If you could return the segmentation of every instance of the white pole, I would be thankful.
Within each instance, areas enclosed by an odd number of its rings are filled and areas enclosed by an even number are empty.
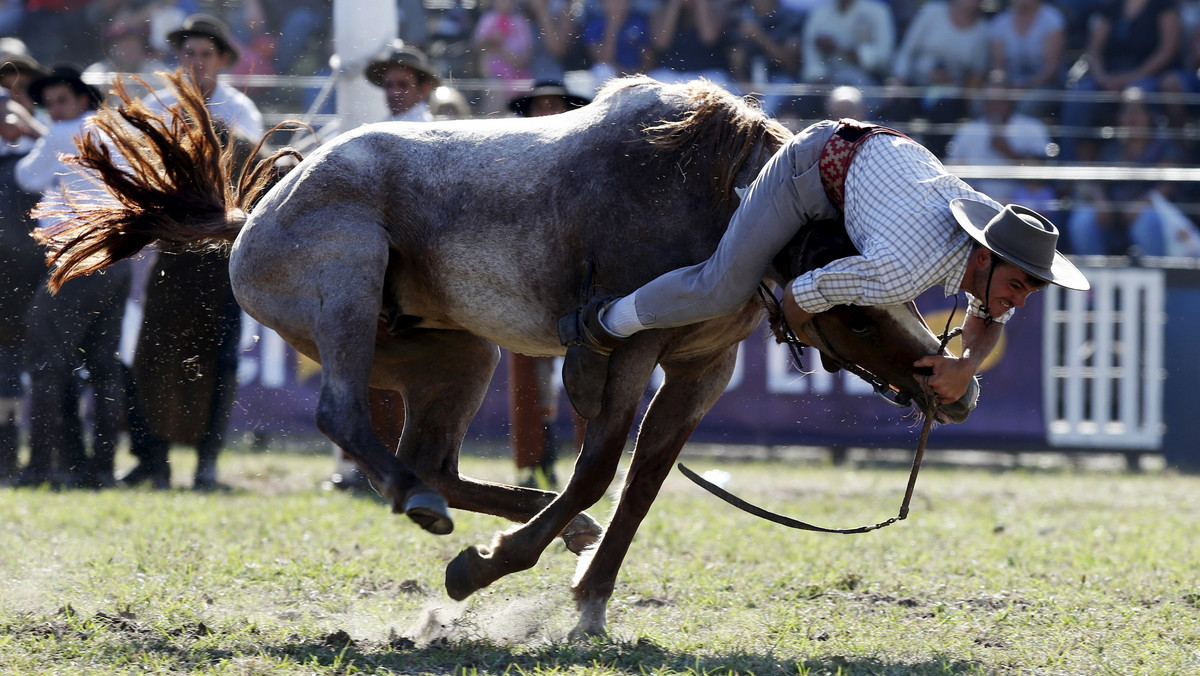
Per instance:
[[[398,20],[395,0],[333,0],[333,24],[335,55],[331,63],[337,78],[336,89],[339,130],[346,131],[365,123],[379,122],[388,116],[382,90],[366,81],[363,76],[365,65],[397,38]]]

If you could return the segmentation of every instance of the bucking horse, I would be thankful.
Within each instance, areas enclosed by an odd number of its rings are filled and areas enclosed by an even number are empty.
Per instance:
[[[476,480],[459,474],[458,455],[469,423],[481,405],[499,358],[499,347],[534,356],[562,355],[556,321],[580,303],[588,288],[622,295],[668,270],[697,263],[711,255],[738,202],[736,188],[746,186],[791,133],[752,103],[704,81],[669,86],[644,77],[613,80],[586,107],[549,117],[364,125],[322,145],[272,185],[272,157],[237,173],[223,153],[201,98],[178,74],[167,77],[180,93],[180,108],[159,119],[134,100],[99,114],[99,132],[80,143],[79,165],[97,174],[115,199],[105,206],[79,205],[69,228],[45,237],[54,285],[104,267],[156,241],[173,247],[229,245],[231,286],[245,311],[322,367],[316,422],[320,430],[354,459],[392,507],[436,535],[452,532],[451,508],[492,514],[518,523],[486,545],[469,546],[446,566],[446,592],[458,601],[508,574],[532,567],[557,536],[581,558],[572,588],[580,615],[572,636],[604,635],[608,601],[627,548],[689,435],[724,390],[735,365],[736,346],[763,320],[765,303],[752,298],[728,316],[689,327],[641,332],[613,354],[601,415],[590,421],[573,473],[561,494]],[[873,308],[839,307],[812,320],[843,361],[855,363],[924,408],[930,403],[911,364],[944,348],[910,305]],[[654,366],[666,375],[644,414],[619,500],[606,528],[583,511],[602,499],[616,472]],[[407,414],[398,448],[390,449],[372,434],[367,402],[368,386],[400,392]],[[797,265],[823,246],[810,240],[779,259],[767,278],[779,282],[797,274]],[[961,401],[939,407],[939,418],[964,420],[978,394],[975,388]]]

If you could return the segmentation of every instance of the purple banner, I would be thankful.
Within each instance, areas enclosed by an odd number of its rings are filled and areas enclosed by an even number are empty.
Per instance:
[[[772,445],[912,447],[920,431],[920,417],[882,401],[861,379],[845,373],[829,374],[822,369],[815,350],[805,349],[805,367],[814,371],[804,375],[793,368],[786,347],[774,344],[762,327],[740,345],[738,367],[725,393],[693,434],[694,441]],[[1046,439],[1042,390],[1042,310],[1040,297],[1034,293],[1026,307],[1019,310],[981,374],[980,405],[964,424],[940,426],[930,438],[930,447],[1013,449],[1042,446]],[[279,338],[247,318],[243,335],[244,350],[239,371],[240,387],[232,424],[235,429],[264,431],[274,434],[317,434],[314,419],[320,380],[319,367],[298,355]],[[494,376],[490,391],[468,433],[472,439],[497,440],[508,438],[507,369],[503,359]],[[918,298],[918,305],[934,333],[941,331],[954,304],[937,289]],[[560,391],[560,438],[570,438],[570,404]],[[662,376],[658,370],[646,394],[647,403]],[[957,353],[959,349],[957,339],[950,346]]]

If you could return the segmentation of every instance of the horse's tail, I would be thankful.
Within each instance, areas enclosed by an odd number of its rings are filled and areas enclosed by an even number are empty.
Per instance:
[[[67,193],[61,203],[43,203],[34,215],[64,217],[62,225],[36,231],[35,238],[47,248],[47,264],[55,266],[47,285],[53,291],[72,278],[92,273],[133,255],[154,241],[189,249],[218,247],[233,242],[245,222],[250,208],[272,182],[275,162],[283,156],[299,156],[288,148],[263,159],[257,159],[262,142],[250,153],[236,153],[233,135],[214,122],[198,89],[178,71],[164,75],[177,95],[178,103],[161,115],[131,96],[119,80],[115,89],[122,102],[117,108],[104,107],[94,118],[96,130],[77,140],[78,154],[67,159],[93,174],[110,196],[99,198]],[[240,172],[234,181],[237,154],[244,154]]]

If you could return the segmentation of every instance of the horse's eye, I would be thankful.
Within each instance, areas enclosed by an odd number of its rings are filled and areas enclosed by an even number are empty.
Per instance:
[[[856,335],[865,335],[871,331],[871,324],[868,322],[852,322],[849,326],[850,331]]]

